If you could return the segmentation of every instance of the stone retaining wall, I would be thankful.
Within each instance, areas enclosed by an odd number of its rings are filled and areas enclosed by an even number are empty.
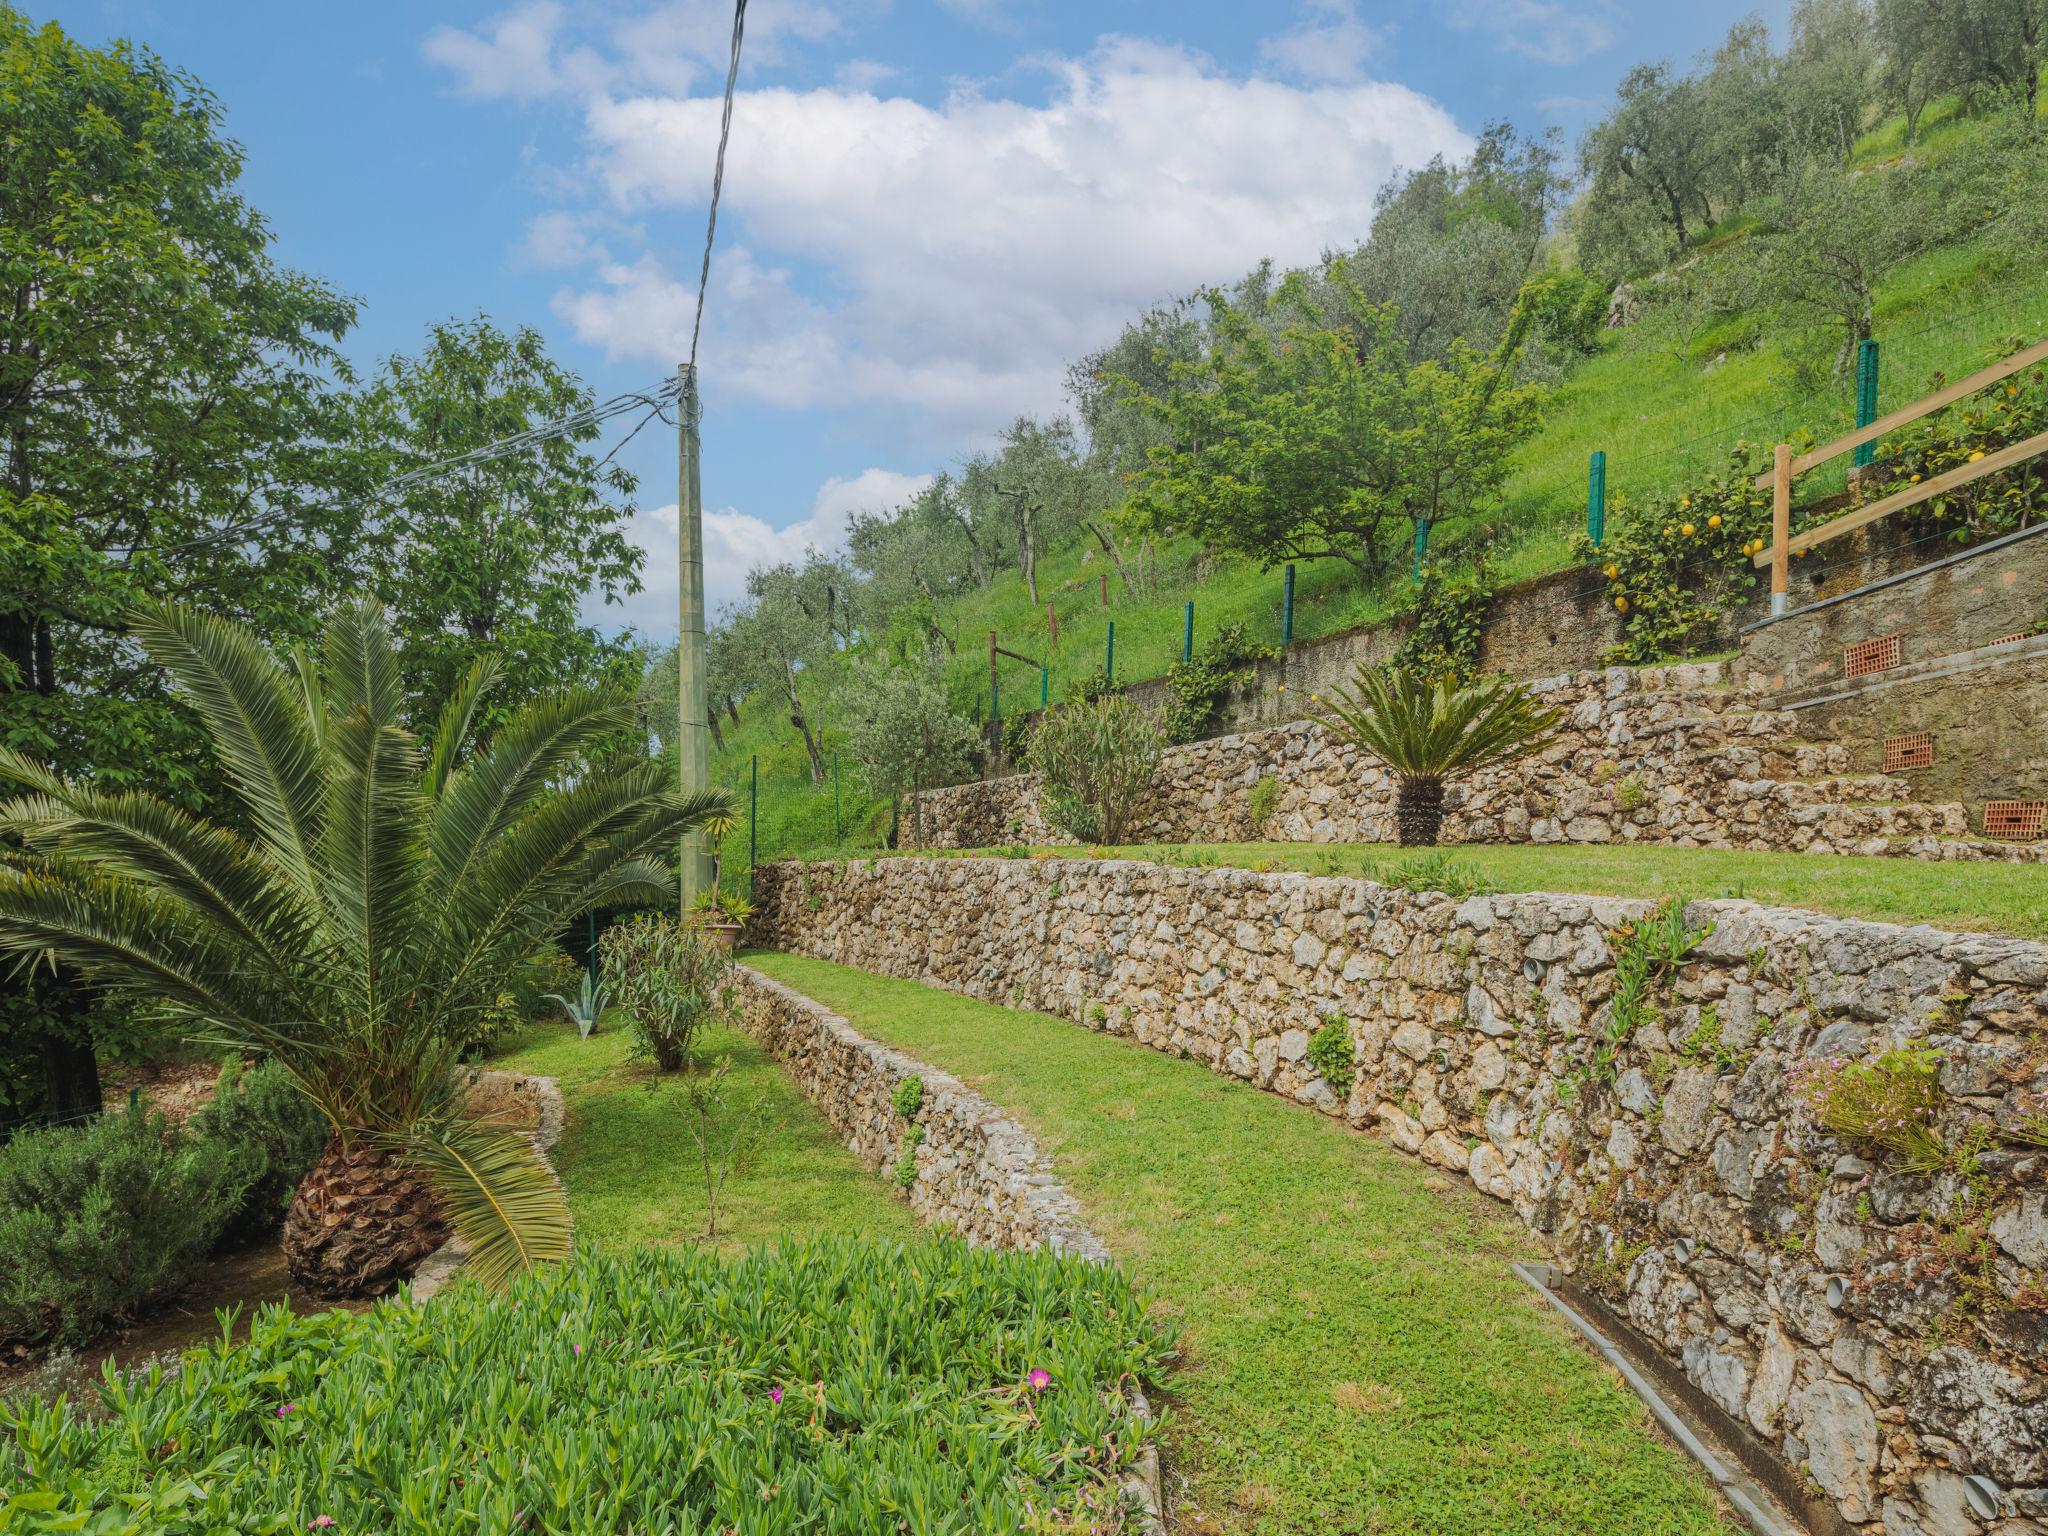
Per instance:
[[[1907,778],[1859,771],[1849,747],[1818,736],[1825,722],[1778,709],[1757,695],[1734,688],[1726,665],[1710,663],[1643,669],[1614,668],[1534,681],[1529,687],[1566,716],[1555,742],[1541,753],[1449,787],[1445,843],[1635,842],[1678,846],[1953,857],[2048,858],[2048,844],[2012,846],[1977,840],[1961,802],[1919,800]],[[1393,841],[1394,780],[1381,764],[1309,720],[1200,741],[1164,752],[1135,834],[1137,841]],[[955,786],[923,796],[924,836],[929,847],[981,847],[1062,841],[1040,812],[1035,777],[1027,775]],[[1262,823],[1251,817],[1251,791],[1265,778],[1274,781],[1276,804]]]
[[[954,1077],[868,1039],[823,1005],[743,965],[736,970],[742,1026],[782,1063],[863,1165],[875,1171],[891,1170],[905,1149],[913,1123],[924,1130],[914,1150],[916,1178],[907,1191],[912,1210],[925,1222],[940,1223],[985,1246],[1031,1250],[1042,1246],[1108,1263],[1108,1250],[1082,1223],[1078,1203],[1060,1186],[1025,1128]],[[899,1085],[913,1076],[923,1080],[923,1102],[912,1121],[898,1114],[893,1100]]]
[[[1605,1061],[1597,1052],[1614,1027],[1618,953],[1647,903],[1553,895],[1442,897],[1343,879],[1086,860],[887,860],[761,869],[755,936],[779,947],[1055,1014],[1206,1065],[1370,1130],[1508,1202],[1584,1285],[1602,1295],[1745,1432],[1797,1469],[1836,1517],[1875,1536],[2017,1535],[2048,1519],[2048,1153],[2005,1136],[2048,1085],[2048,945],[1833,919],[1730,901],[1693,903],[1686,921],[1711,929]],[[1908,1042],[1940,1050],[1940,1132],[1955,1154],[1947,1171],[1918,1177],[1820,1132],[1795,1096],[1792,1074],[1815,1060],[1866,1059]],[[1333,1022],[1352,1045],[1357,1077],[1345,1092],[1310,1065],[1311,1035]],[[872,1103],[862,1113],[880,1159],[889,1144]],[[813,1049],[839,1048],[812,1022]]]

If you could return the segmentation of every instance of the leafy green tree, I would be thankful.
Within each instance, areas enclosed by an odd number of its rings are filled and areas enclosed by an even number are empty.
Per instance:
[[[1029,755],[1032,769],[1040,775],[1045,814],[1060,830],[1084,842],[1123,843],[1151,788],[1163,741],[1160,719],[1120,692],[1091,698],[1075,698],[1045,713],[1032,739]]]
[[[487,657],[470,669],[425,741],[405,729],[402,669],[380,607],[370,598],[330,622],[321,653],[278,662],[253,631],[176,606],[137,609],[135,638],[177,682],[207,730],[228,784],[235,827],[207,822],[145,792],[114,792],[58,776],[21,752],[0,751],[0,774],[28,791],[0,811],[34,856],[0,871],[0,952],[17,959],[52,951],[102,984],[141,995],[200,1039],[279,1060],[332,1129],[325,1150],[292,1199],[283,1241],[292,1275],[318,1294],[363,1294],[387,1287],[443,1239],[449,1225],[471,1242],[471,1270],[488,1284],[569,1249],[569,1219],[561,1190],[524,1136],[470,1118],[456,1071],[460,1044],[497,1013],[512,972],[586,909],[671,900],[673,880],[656,855],[727,803],[721,793],[681,797],[654,764],[591,765],[586,749],[632,723],[630,695],[584,688],[529,702],[478,751],[471,736],[499,666]]]
[[[0,2],[0,439],[0,745],[108,789],[146,787],[189,809],[203,805],[218,782],[205,739],[157,669],[125,639],[122,617],[138,595],[196,598],[282,637],[307,636],[329,596],[351,584],[361,514],[332,493],[361,488],[364,464],[351,452],[344,365],[331,346],[354,321],[353,301],[273,260],[270,228],[241,192],[242,149],[222,135],[220,105],[194,79],[132,44],[91,50]],[[37,1038],[43,1109],[62,1116],[99,1106],[92,998],[61,975],[31,996],[18,977],[0,983],[0,1036]]]
[[[1071,422],[1062,416],[1044,424],[1028,416],[1018,416],[1002,435],[998,453],[971,458],[961,481],[967,502],[978,507],[983,525],[1008,517],[1020,573],[1034,606],[1040,603],[1036,564],[1042,550],[1078,530],[1105,498],[1106,486],[1100,477],[1091,473],[1081,457]]]
[[[854,672],[849,748],[872,792],[890,797],[893,821],[900,824],[902,800],[910,798],[912,846],[923,846],[922,793],[972,777],[980,740],[972,724],[951,710],[944,686],[943,665],[931,657],[895,667],[870,658]]]
[[[805,747],[813,783],[822,786],[827,780],[818,724],[805,702],[805,673],[850,643],[855,629],[852,613],[853,575],[843,563],[812,550],[802,567],[786,562],[749,572],[745,605],[722,616],[719,627],[724,637],[714,644],[729,646],[753,692],[779,698]]]
[[[1443,797],[1447,781],[1539,751],[1554,736],[1562,715],[1541,705],[1526,688],[1511,679],[1497,675],[1463,686],[1450,676],[1431,677],[1418,670],[1388,670],[1360,662],[1349,687],[1335,686],[1324,710],[1316,718],[1333,736],[1378,758],[1397,777],[1396,826],[1400,846],[1434,846],[1438,841],[1444,816]]]
[[[1712,123],[1706,92],[1698,78],[1674,74],[1666,64],[1643,64],[1632,69],[1621,82],[1615,109],[1588,132],[1580,152],[1581,173],[1587,184],[1579,222],[1579,249],[1587,261],[1613,277],[1645,264],[1654,265],[1686,245],[1713,221],[1709,195],[1713,163]]]
[[[1212,294],[1217,344],[1199,362],[1174,368],[1180,387],[1162,396],[1133,388],[1132,396],[1169,429],[1169,440],[1155,447],[1124,514],[1146,530],[1174,529],[1270,564],[1334,557],[1376,574],[1385,564],[1390,529],[1482,511],[1497,497],[1509,452],[1535,428],[1543,390],[1515,378],[1515,362],[1528,329],[1526,309],[1489,354],[1454,341],[1444,361],[1409,362],[1393,310],[1366,300],[1339,263],[1330,277],[1350,298],[1346,320],[1333,326],[1312,318],[1299,280],[1283,283],[1277,304],[1299,317],[1274,332],[1244,305]]]
[[[1955,87],[1959,78],[1958,44],[1951,23],[1953,0],[1876,0],[1873,21],[1879,59],[1876,83],[1877,99],[1884,107],[1901,112],[1905,119],[1905,143],[1910,147],[1917,143],[1920,119],[1930,101]]]
[[[643,552],[628,538],[636,477],[590,451],[602,428],[595,425],[406,489],[375,527],[375,580],[399,631],[408,637],[401,661],[410,719],[422,729],[467,670],[486,651],[498,657],[504,678],[480,725],[488,732],[526,701],[573,681],[631,684],[643,666],[631,637],[605,635],[581,618],[582,603],[593,593],[609,604],[639,590]],[[595,397],[576,375],[549,357],[541,334],[527,326],[508,332],[483,317],[434,325],[418,357],[394,356],[363,396],[363,433],[377,444],[380,474],[393,475],[463,454],[590,407]]]

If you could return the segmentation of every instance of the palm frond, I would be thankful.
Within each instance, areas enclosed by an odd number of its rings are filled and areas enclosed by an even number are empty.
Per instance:
[[[403,961],[420,947],[425,862],[424,843],[425,810],[416,744],[410,734],[360,711],[329,724],[328,790],[323,841],[319,850],[325,902],[331,915],[336,943],[348,951],[353,962],[345,971],[353,1005],[368,1020],[375,1020],[398,994],[412,985],[411,967]]]
[[[380,725],[397,725],[403,716],[404,697],[397,659],[383,606],[371,595],[339,610],[327,626],[322,649],[322,680],[329,716],[344,718],[361,712]]]
[[[462,750],[468,739],[476,708],[501,673],[501,664],[493,654],[479,658],[459,682],[445,703],[438,719],[428,762],[425,790],[429,799],[438,800],[456,767]]]
[[[1334,688],[1326,708],[1315,716],[1331,733],[1380,759],[1401,778],[1447,779],[1542,749],[1554,735],[1562,714],[1541,705],[1525,686],[1497,675],[1460,688],[1451,678],[1429,678],[1413,672],[1391,672],[1361,662],[1355,670],[1351,686]]]
[[[490,748],[457,772],[438,797],[430,839],[438,877],[447,893],[459,890],[469,878],[477,860],[549,787],[551,779],[591,742],[630,726],[634,718],[631,698],[612,690],[582,689],[542,698],[529,703],[497,732]]]
[[[572,1227],[566,1197],[557,1178],[531,1142],[519,1132],[460,1117],[440,1124],[421,1123],[395,1137],[393,1143],[439,1198],[454,1230],[469,1246],[466,1270],[488,1288],[501,1290],[510,1279],[539,1263],[566,1260],[572,1252]]]
[[[135,608],[130,619],[132,631],[151,657],[171,675],[202,720],[223,769],[250,824],[292,879],[309,890],[314,883],[311,850],[318,837],[321,796],[319,757],[303,704],[284,670],[249,631],[202,613],[162,603]]]
[[[0,805],[0,831],[12,832],[35,850],[60,855],[103,876],[126,877],[183,906],[193,922],[218,928],[221,942],[245,950],[244,968],[264,972],[286,991],[296,991],[315,943],[319,921],[311,899],[264,855],[230,831],[200,821],[154,797],[139,793],[107,794],[47,776],[43,792]]]

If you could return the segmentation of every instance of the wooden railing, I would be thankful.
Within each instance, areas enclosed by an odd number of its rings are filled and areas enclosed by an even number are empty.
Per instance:
[[[2048,451],[2048,432],[2013,444],[1794,536],[1790,528],[1792,480],[1798,475],[1950,405],[2048,358],[2048,340],[2044,340],[1980,371],[1795,458],[1789,444],[1777,445],[1773,470],[1755,480],[1756,489],[1770,488],[1773,496],[1773,537],[1770,546],[1753,557],[1754,565],[1771,567],[1772,614],[1783,613],[1788,606],[1790,557],[1795,552],[1802,552],[1974,481],[1999,472]]]

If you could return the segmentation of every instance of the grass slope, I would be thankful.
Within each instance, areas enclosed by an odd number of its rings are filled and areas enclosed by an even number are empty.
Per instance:
[[[557,1077],[567,1102],[569,1123],[551,1155],[567,1189],[577,1238],[615,1248],[630,1244],[694,1242],[703,1236],[706,1218],[705,1188],[682,1076],[661,1074],[628,1058],[629,1037],[615,1012],[606,1027],[585,1042],[566,1021],[528,1026],[490,1062],[496,1068]],[[906,1205],[892,1196],[882,1178],[860,1166],[780,1067],[748,1035],[716,1026],[705,1033],[701,1060],[729,1055],[734,1063],[721,1122],[729,1128],[740,1114],[752,1115],[771,1129],[754,1154],[730,1177],[720,1197],[719,1246],[729,1252],[781,1238],[840,1235],[913,1241],[923,1230]]]
[[[858,1029],[960,1075],[1031,1125],[1096,1230],[1184,1330],[1165,1428],[1170,1483],[1193,1478],[1174,1525],[1184,1533],[1421,1533],[1481,1536],[1729,1531],[1698,1468],[1654,1434],[1645,1410],[1507,1269],[1536,1246],[1507,1209],[1339,1124],[1184,1062],[1038,1014],[1018,1012],[802,957],[756,954],[750,963],[844,1013]]]
[[[1735,897],[1849,918],[2048,939],[2048,865],[1918,861],[1909,859],[1632,846],[1456,845],[1433,855],[1383,844],[1242,843],[1091,848],[1060,846],[1030,850],[1036,857],[1116,857],[1167,863],[1298,870],[1321,875],[1363,875],[1380,881],[1425,886],[1443,881],[1447,871],[1507,891],[1546,891],[1649,899]],[[1007,849],[929,854],[940,857],[1002,856]]]

